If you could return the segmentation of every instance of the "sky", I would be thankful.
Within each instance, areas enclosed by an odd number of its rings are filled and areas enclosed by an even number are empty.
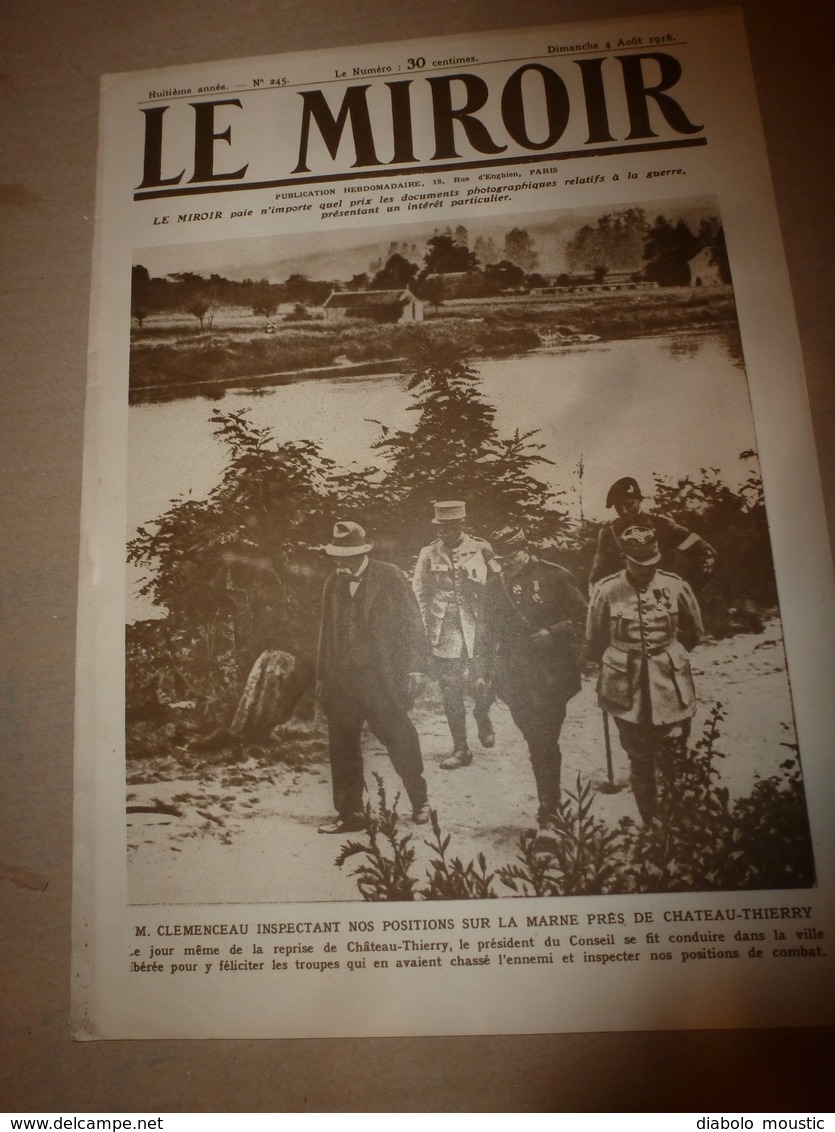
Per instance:
[[[373,261],[385,258],[393,241],[418,244],[417,259],[422,259],[424,243],[439,231],[445,232],[462,222],[469,234],[471,248],[478,236],[492,236],[501,247],[505,233],[515,227],[526,228],[535,240],[540,258],[537,270],[553,274],[567,269],[563,251],[572,234],[585,223],[594,225],[599,217],[620,209],[597,206],[592,209],[576,209],[468,218],[464,209],[459,217],[379,226],[345,227],[309,232],[136,249],[134,262],[145,266],[153,277],[186,270],[206,276],[215,273],[230,279],[265,279],[279,283],[295,272],[317,280],[349,280],[353,275],[367,270]],[[632,206],[643,208],[650,223],[660,214],[674,221],[682,218],[694,227],[702,217],[717,214],[716,203],[706,199],[650,200]]]

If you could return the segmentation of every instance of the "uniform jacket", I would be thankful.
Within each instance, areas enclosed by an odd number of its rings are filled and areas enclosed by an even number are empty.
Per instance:
[[[488,680],[502,698],[513,697],[513,689],[520,686],[536,698],[546,696],[563,703],[580,690],[580,678],[576,655],[576,637],[581,634],[586,611],[586,603],[569,571],[531,555],[525,567],[512,578],[499,573],[491,575],[486,587],[483,614],[478,630],[476,649],[476,674]],[[543,629],[548,630],[548,638],[535,639],[534,634]]]
[[[662,557],[661,564],[664,569],[682,569],[697,587],[703,586],[709,579],[715,566],[716,552],[707,542],[698,535],[663,514],[640,512],[635,518],[618,517],[599,531],[597,547],[589,580],[590,586],[623,568],[624,558],[619,539],[620,533],[628,527],[636,525],[646,526],[654,530]]]
[[[591,657],[601,662],[598,690],[600,706],[622,720],[659,726],[672,724],[693,716],[696,704],[694,687],[687,651],[697,643],[703,632],[698,603],[688,583],[676,575],[660,570],[643,589],[638,588],[623,570],[598,582],[592,592],[587,621],[587,637]]]
[[[492,549],[487,541],[465,533],[455,547],[448,549],[440,538],[423,548],[419,555],[412,584],[426,631],[434,653],[439,656],[461,656],[460,648],[455,651],[448,650],[444,637],[444,619],[449,615],[460,615],[460,627],[468,657],[474,654],[476,625],[480,617],[484,588],[488,575],[488,562],[492,557]]]
[[[393,698],[408,702],[408,674],[414,672],[427,672],[429,659],[424,629],[416,602],[407,580],[397,566],[370,558],[355,595],[351,598],[346,576],[333,572],[325,582],[318,656],[318,679],[322,685],[323,699],[325,703],[338,671],[341,657],[340,652],[339,611],[341,602],[352,602],[361,626],[364,638],[376,660],[375,675]]]

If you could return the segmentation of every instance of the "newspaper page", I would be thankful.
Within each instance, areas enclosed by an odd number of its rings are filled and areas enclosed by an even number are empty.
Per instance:
[[[82,545],[78,673],[73,1030],[77,1038],[437,1035],[832,1023],[832,576],[800,354],[740,12],[717,10],[202,64],[103,79]]]

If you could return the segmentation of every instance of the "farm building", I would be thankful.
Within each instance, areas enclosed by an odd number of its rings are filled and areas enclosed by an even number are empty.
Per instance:
[[[719,267],[712,260],[713,254],[710,248],[704,247],[687,262],[690,273],[690,285],[695,286],[720,284],[723,282]]]
[[[413,322],[422,321],[424,316],[424,303],[407,288],[392,290],[379,290],[332,292],[323,305],[326,319],[335,321],[352,319],[382,322]]]

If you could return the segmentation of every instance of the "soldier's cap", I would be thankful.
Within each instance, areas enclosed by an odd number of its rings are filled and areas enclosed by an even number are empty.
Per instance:
[[[435,515],[431,522],[436,525],[441,525],[448,522],[459,522],[466,519],[466,505],[464,501],[457,500],[453,501],[442,501],[434,503]]]
[[[620,547],[628,559],[638,564],[645,565],[655,564],[659,562],[661,557],[655,532],[651,527],[639,525],[629,525],[619,536]]]
[[[363,527],[356,523],[348,521],[337,521],[333,529],[332,542],[324,547],[327,554],[336,557],[344,557],[355,556],[368,553],[373,547],[373,542],[369,540]]]
[[[496,529],[490,536],[489,541],[493,549],[496,558],[509,558],[520,550],[527,549],[528,541],[525,531],[519,525],[507,524]]]
[[[622,477],[613,483],[609,489],[606,499],[606,507],[610,508],[616,505],[616,503],[632,499],[642,500],[644,498],[637,482],[633,477]]]

